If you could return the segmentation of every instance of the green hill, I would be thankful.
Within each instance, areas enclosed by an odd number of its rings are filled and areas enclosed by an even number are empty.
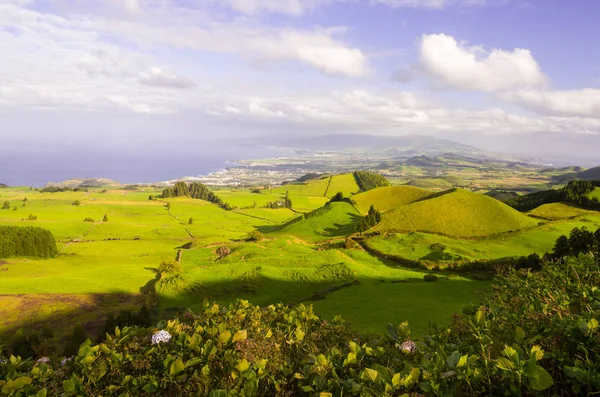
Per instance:
[[[428,199],[403,206],[384,214],[382,222],[373,229],[377,231],[389,231],[406,232],[415,231],[435,233],[456,237],[471,237],[486,236],[534,226],[539,222],[524,215],[495,199],[463,190],[455,189],[435,195]]]
[[[352,205],[346,202],[333,202],[289,223],[274,233],[278,235],[291,235],[312,242],[324,240],[332,238],[348,236],[355,231],[355,224],[361,217],[360,215]]]
[[[598,167],[591,168],[587,170],[578,173],[577,175],[579,179],[586,180],[600,180],[600,166],[596,166]]]
[[[381,212],[386,212],[400,206],[405,205],[432,195],[431,191],[411,186],[395,186],[379,188],[362,193],[352,197],[358,210],[363,214],[367,213],[371,205]]]
[[[424,178],[420,179],[414,179],[408,182],[406,185],[417,187],[425,189],[448,189],[453,187],[453,185],[447,181],[443,179],[439,178]]]
[[[544,219],[551,220],[566,219],[588,214],[594,214],[594,212],[585,210],[577,207],[571,204],[563,203],[551,203],[542,205],[529,212],[529,215]]]
[[[336,193],[341,192],[347,197],[360,191],[358,184],[356,182],[355,177],[351,174],[343,174],[341,175],[336,175],[332,176],[328,187],[325,195],[330,198],[334,196]]]

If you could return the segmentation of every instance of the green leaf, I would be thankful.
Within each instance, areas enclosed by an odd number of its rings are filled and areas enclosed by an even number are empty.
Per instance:
[[[186,362],[185,364],[185,368],[189,368],[197,365],[203,362],[205,360],[201,357],[194,357]]]
[[[475,320],[477,325],[482,325],[485,320],[485,314],[482,310],[478,310],[475,315]]]
[[[32,379],[29,377],[20,377],[14,380],[16,390],[18,390],[32,383]]]
[[[47,389],[42,389],[40,390],[36,393],[35,397],[46,397],[47,395]]]
[[[246,359],[242,359],[236,366],[236,369],[241,373],[243,373],[249,369],[251,365]]]
[[[454,351],[448,358],[447,361],[448,366],[453,369],[454,368],[456,368],[456,366],[458,363],[461,356],[459,352],[458,351]]]
[[[75,392],[76,388],[76,386],[75,382],[71,379],[63,381],[63,390],[67,393],[71,393]]]
[[[525,333],[522,327],[518,326],[517,325],[515,332],[515,337],[516,341],[521,342],[525,339]]]
[[[245,330],[241,330],[237,332],[236,333],[233,337],[232,342],[233,343],[234,343],[239,340],[246,340],[247,338],[247,331]]]
[[[358,363],[357,362],[357,358],[355,353],[349,352],[347,358],[344,362],[344,366],[354,364]]]
[[[513,362],[506,358],[502,357],[497,360],[496,367],[503,370],[510,371],[515,369],[515,366]]]
[[[365,369],[362,374],[361,378],[369,380],[373,382],[375,382],[378,376],[378,372],[376,370],[368,368],[365,368]]]
[[[296,341],[302,341],[304,339],[305,333],[300,327],[298,327],[295,332]]]
[[[94,356],[87,356],[80,361],[81,365],[86,366],[88,366],[92,364],[96,359],[96,357]]]
[[[320,392],[319,395],[319,397],[333,397],[333,394],[329,392]]]
[[[231,336],[231,332],[227,331],[222,331],[224,332],[221,332],[218,338],[221,343],[224,344],[225,344],[230,340]]]
[[[181,372],[185,369],[185,366],[181,358],[177,358],[171,365],[170,367],[170,371],[169,372],[170,376],[174,376]]]
[[[468,355],[465,355],[461,356],[456,366],[458,368],[464,367],[467,366],[468,360]]]
[[[527,372],[529,379],[529,386],[531,389],[539,391],[544,390],[552,386],[554,382],[550,374],[542,367],[537,365],[531,367]]]
[[[505,345],[505,347],[503,351],[504,355],[512,361],[513,363],[518,364],[519,362],[519,356],[516,350],[511,347],[507,345]]]
[[[597,320],[593,318],[587,322],[587,327],[589,332],[590,332],[598,328],[599,324]]]
[[[401,379],[401,375],[400,373],[396,373],[392,378],[392,384],[394,387],[398,387],[402,384]]]
[[[531,356],[536,358],[534,359],[537,361],[538,361],[542,359],[544,355],[544,352],[541,347],[542,346],[536,345],[531,348]]]
[[[389,337],[394,341],[396,341],[399,337],[399,335],[396,328],[392,324],[388,324],[387,327],[387,332]]]

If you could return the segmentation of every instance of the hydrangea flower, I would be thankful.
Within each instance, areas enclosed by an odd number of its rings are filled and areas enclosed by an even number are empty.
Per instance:
[[[406,353],[407,353],[411,354],[416,352],[417,351],[417,347],[415,343],[411,340],[407,340],[399,346],[400,350]]]
[[[171,337],[170,333],[164,330],[163,330],[156,332],[152,337],[152,344],[167,343],[171,340],[172,337]]]
[[[66,357],[61,360],[61,366],[64,366],[69,362],[73,360],[73,357]]]
[[[50,362],[50,359],[47,357],[43,357],[41,358],[36,361],[37,363],[41,363],[46,364]]]

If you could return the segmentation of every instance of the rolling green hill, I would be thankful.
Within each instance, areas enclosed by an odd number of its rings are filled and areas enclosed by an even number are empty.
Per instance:
[[[580,172],[577,174],[578,178],[585,180],[600,180],[600,166],[596,166],[598,167],[591,168],[587,170]]]
[[[426,189],[448,189],[453,187],[453,185],[447,181],[443,179],[439,178],[429,179],[431,178],[424,178],[420,179],[414,179],[408,182],[407,185],[421,188]]]
[[[379,188],[362,193],[352,197],[358,210],[363,214],[367,213],[371,205],[381,212],[386,212],[402,205],[405,205],[432,195],[433,193],[427,190],[411,186],[401,185],[403,186],[395,186]]]
[[[296,222],[291,222],[274,233],[278,235],[292,235],[307,241],[315,242],[333,238],[346,236],[352,234],[355,229],[355,223],[360,219],[360,215],[352,205],[346,202],[334,202],[327,205],[306,215],[300,220]]]
[[[590,214],[595,214],[595,212],[582,209],[570,204],[566,203],[551,203],[542,205],[529,212],[528,214],[540,218],[550,220],[567,219],[583,215]]]
[[[491,235],[536,226],[538,222],[524,215],[495,199],[463,190],[456,189],[433,196],[428,199],[403,206],[384,214],[382,222],[373,229],[377,231],[391,231],[406,232],[415,231],[435,233],[456,237],[474,237]]]

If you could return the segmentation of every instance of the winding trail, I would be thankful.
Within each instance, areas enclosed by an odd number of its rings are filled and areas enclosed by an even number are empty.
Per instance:
[[[80,236],[76,237],[75,239],[71,239],[68,243],[59,250],[59,252],[63,252],[62,251],[73,243],[75,242],[75,243],[79,242],[82,238],[89,234],[95,227],[98,223],[102,223],[100,222],[94,222],[94,224],[86,231]]]

